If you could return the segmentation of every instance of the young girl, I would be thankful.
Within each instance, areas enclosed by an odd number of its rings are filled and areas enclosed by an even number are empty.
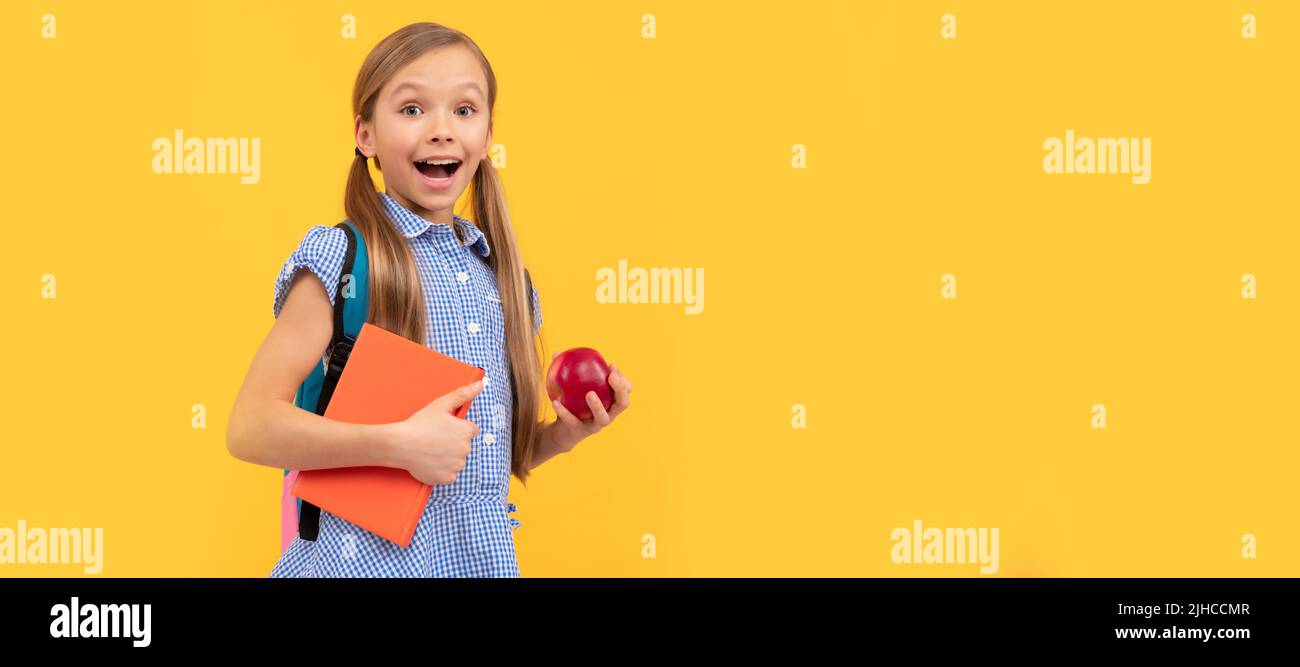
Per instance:
[[[558,421],[538,424],[542,368],[534,341],[542,320],[538,292],[525,295],[523,267],[498,175],[488,157],[497,84],[492,68],[475,43],[462,33],[434,23],[416,23],[387,36],[369,53],[357,77],[352,98],[357,148],[347,184],[344,211],[365,237],[370,269],[368,321],[487,371],[485,379],[442,396],[404,421],[379,425],[350,424],[329,419],[292,405],[297,387],[321,361],[332,332],[332,312],[347,243],[342,228],[313,225],[284,265],[275,284],[275,324],[257,352],[232,410],[227,437],[230,454],[251,463],[296,470],[373,465],[401,468],[434,487],[408,548],[402,547],[321,509],[317,539],[294,538],[270,573],[271,577],[376,576],[519,576],[512,529],[520,525],[507,498],[511,472],[525,483],[530,470],[602,429],[629,406],[630,382],[613,366],[610,377],[616,403],[606,412],[593,391],[587,397],[594,416],[583,422],[554,400]],[[453,213],[454,203],[472,181],[474,222]],[[387,189],[377,193],[366,162],[373,156]],[[466,420],[453,416],[457,407],[473,398]]]

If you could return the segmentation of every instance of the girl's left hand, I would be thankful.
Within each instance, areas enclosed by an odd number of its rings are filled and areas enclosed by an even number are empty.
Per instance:
[[[555,435],[558,441],[566,445],[566,449],[570,449],[580,441],[598,432],[610,424],[613,420],[630,406],[630,394],[633,384],[618,370],[616,365],[611,364],[608,382],[615,393],[614,402],[607,412],[594,390],[586,394],[586,401],[592,412],[592,418],[588,420],[581,420],[564,407],[558,399],[551,401],[559,419],[554,426],[557,430]]]

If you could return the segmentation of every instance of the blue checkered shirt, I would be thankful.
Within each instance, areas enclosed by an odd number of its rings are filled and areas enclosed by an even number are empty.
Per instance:
[[[453,215],[460,239],[444,224],[432,224],[409,211],[386,193],[378,195],[390,219],[408,242],[420,275],[426,306],[426,346],[487,371],[485,386],[472,403],[466,418],[479,426],[465,466],[452,483],[434,487],[408,547],[404,548],[322,509],[317,540],[307,541],[296,535],[271,571],[269,577],[519,577],[513,530],[522,524],[508,514],[517,508],[507,501],[511,466],[512,403],[510,366],[504,339],[504,320],[496,278],[486,260],[490,250],[485,235],[469,220]],[[300,269],[310,270],[321,280],[333,305],[346,249],[346,235],[339,227],[312,226],[282,268],[275,283],[274,315],[278,317],[294,275]],[[541,324],[540,300],[535,288],[532,292],[534,335]]]

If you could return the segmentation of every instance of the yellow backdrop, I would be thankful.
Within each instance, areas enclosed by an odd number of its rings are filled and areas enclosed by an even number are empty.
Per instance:
[[[514,480],[519,565],[523,576],[981,576],[975,565],[894,563],[895,528],[998,528],[1000,576],[1297,576],[1297,566],[1297,221],[1299,7],[1292,2],[1131,3],[946,2],[491,2],[4,3],[0,17],[5,86],[5,305],[0,527],[102,527],[103,572],[87,575],[79,564],[0,564],[1,576],[266,576],[278,556],[281,471],[237,461],[225,451],[225,420],[253,353],[272,324],[272,283],[308,226],[338,223],[353,143],[348,98],[360,62],[379,39],[410,21],[433,20],[469,33],[492,61],[501,85],[494,136],[509,158],[502,171],[518,237],[542,299],[546,350],[594,346],[635,383],[634,406],[607,430],[537,469],[526,490]],[[598,270],[628,266],[705,269],[703,312],[675,303],[598,303]],[[1121,174],[1047,174],[1044,141],[1076,137],[1151,139],[1149,183]],[[155,173],[154,139],[184,136],[259,138],[260,175]]]

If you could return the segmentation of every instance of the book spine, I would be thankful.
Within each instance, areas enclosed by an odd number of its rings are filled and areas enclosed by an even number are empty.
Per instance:
[[[427,503],[430,496],[432,487],[427,484],[421,484],[419,491],[415,495],[412,504],[407,513],[408,519],[402,530],[403,547],[409,546],[410,540],[412,539],[414,531],[423,513],[423,508]]]

